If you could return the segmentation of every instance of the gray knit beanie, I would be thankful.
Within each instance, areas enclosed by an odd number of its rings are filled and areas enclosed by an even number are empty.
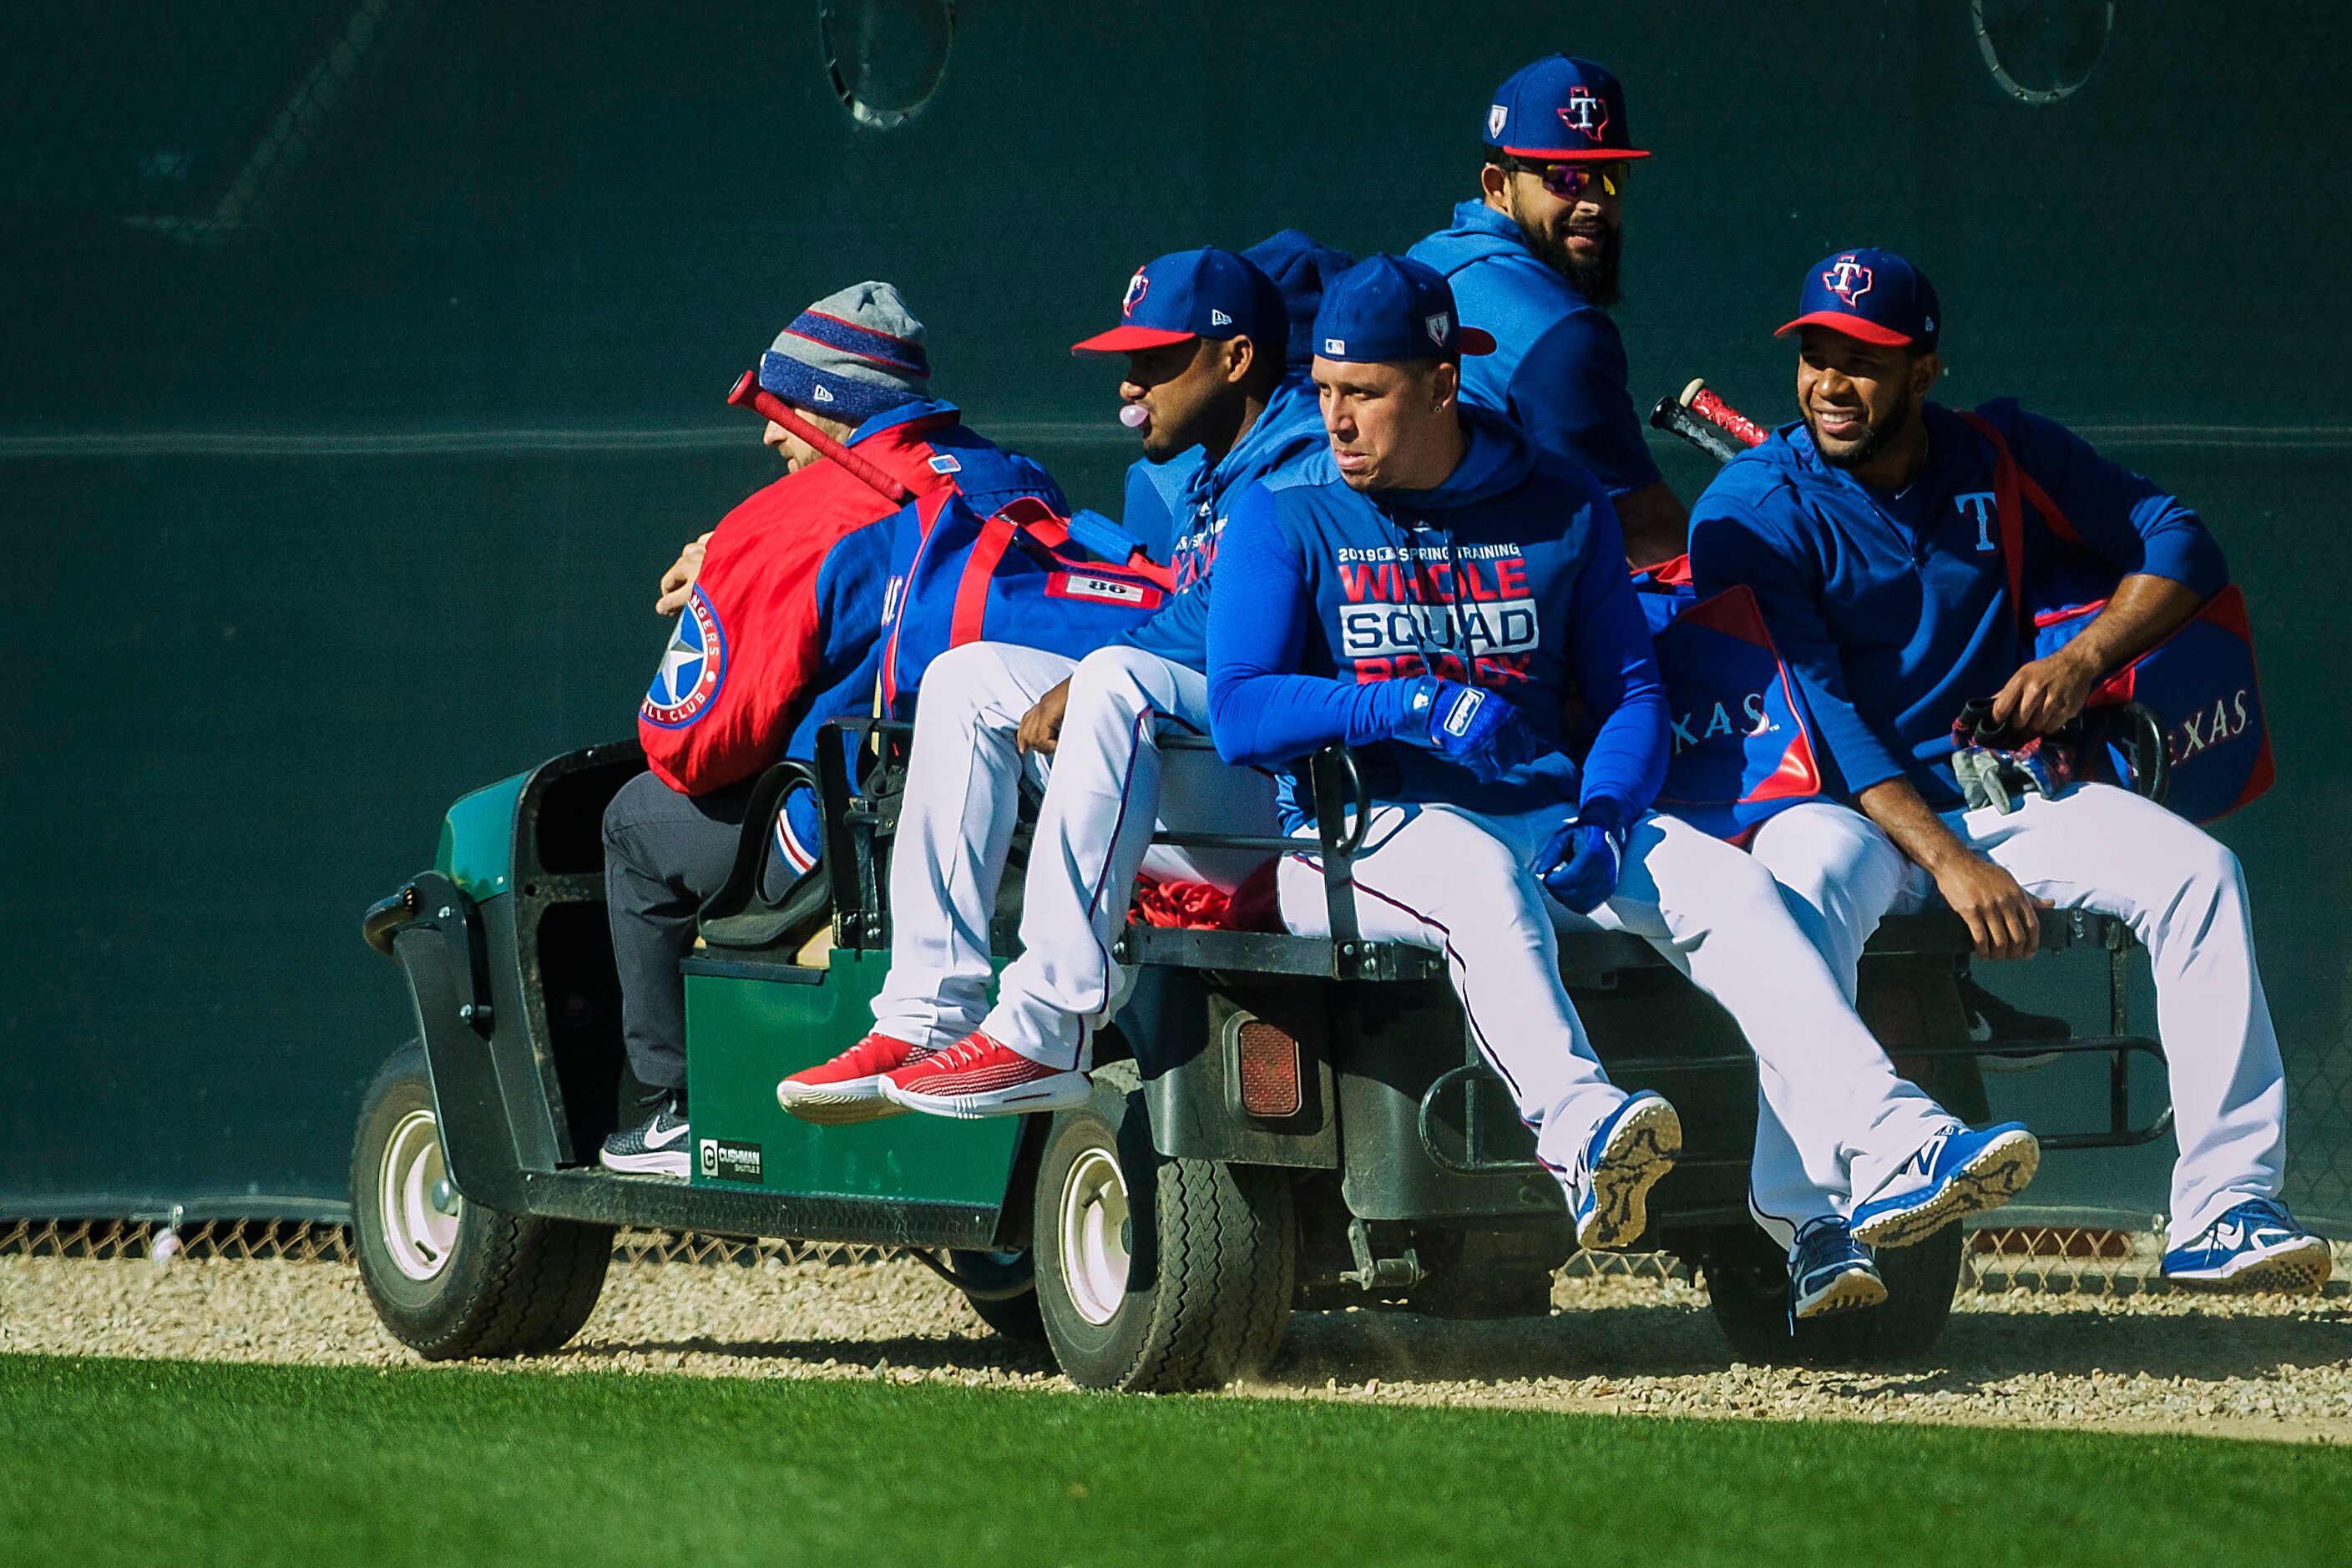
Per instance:
[[[856,424],[913,400],[930,396],[924,326],[908,311],[896,289],[888,283],[866,280],[817,300],[779,334],[761,362],[759,384],[772,394],[811,412]]]

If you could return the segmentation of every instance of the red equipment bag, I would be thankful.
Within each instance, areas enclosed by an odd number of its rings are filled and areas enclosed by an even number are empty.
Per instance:
[[[2155,712],[2164,726],[2168,766],[2162,804],[2192,822],[2208,823],[2252,802],[2272,787],[2275,775],[2245,602],[2233,584],[2207,600],[2191,619],[2158,645],[2105,678],[2086,700],[2090,711],[2137,701]],[[2049,595],[2067,602],[2038,608],[2024,577],[2023,507],[2030,503],[2062,541],[2080,546],[2081,537],[2044,489],[2016,462],[1998,430],[1979,416],[1965,412],[1960,416],[1991,445],[1996,458],[1995,502],[2011,603],[2017,607],[2021,647],[2029,658],[2046,658],[2074,638],[2107,605],[2107,594],[2084,598],[2078,583]],[[2130,781],[2128,756],[2111,752],[2110,763],[2121,778]]]
[[[1170,570],[1150,560],[1139,544],[1105,516],[1082,510],[1066,519],[1037,497],[1023,497],[984,518],[957,492],[945,491],[921,497],[894,543],[891,583],[884,608],[881,689],[885,712],[903,718],[930,661],[951,647],[980,640],[1004,642],[1080,658],[1159,611],[1172,591]]]
[[[1740,584],[1701,601],[1693,588],[1686,556],[1635,574],[1637,592],[1652,629],[1657,663],[1670,709],[1672,755],[1655,806],[1719,837],[1738,843],[1773,815],[1823,794],[1818,745],[1794,679],[1779,655],[1751,589]]]

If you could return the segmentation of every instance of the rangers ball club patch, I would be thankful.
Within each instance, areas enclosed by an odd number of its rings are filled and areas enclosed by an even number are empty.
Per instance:
[[[690,724],[705,711],[719,691],[727,672],[727,653],[724,631],[699,584],[692,589],[641,708],[642,718],[659,727],[676,729]]]

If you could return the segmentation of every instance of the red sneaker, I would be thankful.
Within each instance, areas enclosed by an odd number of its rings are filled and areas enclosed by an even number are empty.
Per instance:
[[[880,1091],[899,1108],[965,1120],[1068,1109],[1087,1103],[1091,1091],[1087,1075],[1075,1070],[1051,1068],[1018,1053],[977,1030],[951,1047],[882,1076]]]
[[[790,1075],[777,1085],[777,1097],[782,1108],[803,1121],[826,1125],[855,1123],[903,1114],[904,1109],[883,1097],[883,1074],[942,1054],[878,1033],[869,1033],[854,1046],[827,1061]]]

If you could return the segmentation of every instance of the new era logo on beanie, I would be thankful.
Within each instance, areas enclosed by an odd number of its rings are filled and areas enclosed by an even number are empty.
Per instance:
[[[1651,155],[1632,142],[1622,86],[1611,71],[1595,62],[1561,54],[1530,63],[1506,80],[1496,90],[1487,110],[1486,142],[1516,157],[1557,161],[1637,159]]]
[[[1822,325],[1863,342],[1883,346],[1914,345],[1932,351],[1938,342],[1940,308],[1935,289],[1924,273],[1900,255],[1876,247],[1860,247],[1833,253],[1810,268],[1801,293],[1798,315],[1778,330],[1775,336],[1785,336],[1808,325]]]
[[[1380,254],[1340,274],[1325,290],[1314,330],[1322,358],[1352,363],[1391,363],[1486,354],[1495,351],[1495,339],[1483,330],[1460,324],[1450,288],[1443,275],[1423,262]]]
[[[1130,279],[1122,299],[1120,324],[1073,345],[1073,353],[1118,353],[1166,345],[1198,337],[1223,339],[1243,337],[1278,353],[1289,336],[1289,323],[1282,295],[1271,278],[1253,262],[1229,252],[1211,247],[1169,254],[1149,262]]]
[[[911,401],[930,396],[924,327],[909,311],[893,285],[869,280],[829,295],[804,310],[778,337],[761,363],[759,384],[785,401],[830,417],[859,423]]]

